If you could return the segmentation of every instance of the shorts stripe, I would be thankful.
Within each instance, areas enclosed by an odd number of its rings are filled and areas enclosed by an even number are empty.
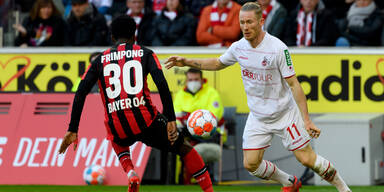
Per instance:
[[[310,141],[310,139],[308,140],[304,143],[298,147],[294,149],[293,149],[289,151],[294,151],[300,148],[306,144]]]
[[[264,149],[270,146],[271,145],[267,145],[267,146],[259,148],[250,148],[244,149],[244,148],[241,150],[259,150]]]

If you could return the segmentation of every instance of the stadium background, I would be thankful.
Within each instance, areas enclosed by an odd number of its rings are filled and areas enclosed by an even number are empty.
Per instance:
[[[78,166],[73,165],[75,153],[70,151],[62,167],[52,162],[56,158],[54,148],[49,145],[56,146],[65,131],[68,124],[73,94],[68,92],[84,72],[88,64],[89,53],[104,49],[102,48],[56,48],[22,49],[2,48],[0,52],[0,80],[1,86],[0,103],[4,106],[0,107],[1,130],[0,137],[0,184],[41,184],[82,185],[81,175],[84,167],[92,162],[110,164],[106,169],[110,179],[109,184],[124,185],[124,176],[118,164],[109,158],[111,152],[102,139],[104,135],[102,108],[98,96],[93,94],[87,98],[85,113],[100,110],[100,119],[95,120],[83,117],[80,130],[81,138],[85,139],[84,143],[83,154],[79,155]],[[384,49],[365,49],[315,48],[291,49],[294,66],[308,99],[309,110],[314,119],[330,114],[338,117],[338,122],[341,132],[327,128],[323,129],[323,136],[313,143],[315,148],[327,143],[327,139],[338,138],[337,145],[320,152],[326,157],[338,154],[338,159],[330,158],[345,176],[345,180],[353,185],[372,185],[384,183],[383,152],[383,139],[384,123],[382,115],[384,111],[384,87],[379,77],[384,71]],[[229,145],[234,145],[236,150],[224,150],[223,157],[222,184],[258,184],[269,185],[248,174],[242,166],[241,137],[248,111],[245,95],[241,80],[239,66],[236,65],[218,72],[203,72],[209,84],[216,88],[222,96],[223,102],[236,124],[236,129],[229,137]],[[152,149],[150,156],[148,150],[144,159],[148,159],[143,178],[144,182],[143,191],[160,191],[154,186],[144,184],[171,184],[175,182],[172,168],[164,160],[168,155]],[[301,177],[305,170],[295,159],[293,155],[283,148],[279,138],[274,138],[272,147],[267,150],[265,158],[277,163],[280,168]],[[202,58],[219,56],[226,49],[218,49],[178,47],[154,48],[161,62],[171,55],[177,54],[189,57]],[[184,72],[187,68],[176,68],[169,70],[163,69],[173,94],[184,86]],[[66,113],[36,115],[37,105],[45,102],[60,103],[70,103],[60,111]],[[277,186],[265,187],[237,187],[219,186],[216,191],[246,191],[257,190],[261,191],[278,190]],[[35,187],[1,186],[0,191],[34,190],[39,191],[58,189],[47,186]],[[123,191],[117,187],[88,188],[78,188],[78,190],[102,191]],[[357,127],[353,135],[344,129],[353,118]],[[197,187],[185,188],[175,186],[168,191],[198,191]],[[305,191],[332,191],[331,188],[309,187]],[[361,187],[353,191],[383,191],[383,188],[367,188]],[[325,184],[312,178],[310,184]],[[355,168],[360,174],[348,174]],[[65,190],[77,190],[73,188],[57,187]],[[342,147],[348,148],[347,153],[343,153]],[[44,162],[49,149],[49,159]],[[86,150],[91,146],[93,154]],[[153,82],[150,86],[155,93]],[[72,176],[71,180],[63,175]],[[96,137],[95,145],[91,144]],[[95,135],[87,134],[95,131]],[[359,160],[364,155],[364,161]],[[376,119],[372,124],[371,119]],[[366,151],[362,154],[362,148]],[[103,159],[106,153],[107,159]]]
[[[70,148],[65,156],[58,156],[57,151],[62,137],[67,129],[73,96],[72,89],[88,66],[88,58],[90,53],[104,49],[106,47],[62,48],[5,48],[1,46],[13,46],[16,35],[12,25],[23,21],[35,0],[0,0],[0,191],[40,191],[126,191],[126,178],[108,142],[104,140],[103,111],[98,93],[90,94],[87,98],[81,123],[79,149],[75,152]],[[316,151],[328,159],[332,160],[354,192],[384,192],[384,119],[383,114],[384,86],[384,49],[375,47],[369,48],[354,47],[345,49],[332,47],[316,48],[291,48],[292,57],[297,74],[307,96],[310,113],[315,122],[322,130],[322,136],[312,143]],[[223,150],[223,159],[222,182],[214,186],[215,190],[221,192],[244,191],[279,191],[280,186],[275,183],[265,182],[249,175],[242,166],[241,137],[248,111],[245,95],[240,76],[239,66],[236,65],[219,72],[203,72],[209,84],[219,90],[225,105],[225,114],[236,126],[230,133],[227,144],[236,148]],[[172,156],[136,143],[131,149],[135,166],[143,177],[143,184],[141,188],[142,192],[200,191],[198,186],[172,185],[178,181],[170,162]],[[293,155],[284,149],[279,138],[274,138],[272,147],[267,150],[265,158],[275,163],[282,169],[303,178],[309,178],[308,183],[301,191],[328,192],[337,190],[327,185],[317,177],[313,178],[295,159]],[[184,56],[202,58],[221,55],[226,49],[210,49],[203,47],[153,47],[162,62],[170,55],[180,54]],[[95,163],[103,165],[107,171],[106,186],[86,186],[82,178],[83,169],[87,166]],[[173,94],[184,87],[184,68],[176,68],[171,70],[164,70]],[[336,20],[347,11],[342,5],[347,0],[322,0],[328,8],[335,11]],[[285,5],[287,9],[295,9],[299,0],[277,0]],[[156,90],[152,89],[156,105],[160,105]],[[383,0],[376,0],[376,4],[383,10]],[[122,3],[118,8],[125,8],[125,0],[113,0]],[[218,179],[218,163],[215,163],[215,175]],[[61,13],[71,10],[61,5]],[[381,35],[381,45],[384,45],[384,30]],[[68,0],[53,0],[57,2],[71,2]],[[237,0],[243,4],[247,0]],[[379,35],[375,43],[379,44]]]

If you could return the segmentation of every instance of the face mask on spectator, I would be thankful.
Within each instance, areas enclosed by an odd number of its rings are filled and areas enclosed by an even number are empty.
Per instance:
[[[201,82],[199,81],[191,81],[187,82],[187,88],[190,92],[195,93],[201,88]]]

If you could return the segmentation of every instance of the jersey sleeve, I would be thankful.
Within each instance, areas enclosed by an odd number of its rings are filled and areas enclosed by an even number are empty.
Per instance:
[[[236,58],[234,54],[234,48],[236,44],[237,43],[233,43],[225,52],[224,54],[219,57],[219,60],[222,64],[227,65],[232,65],[236,63],[237,62]]]
[[[279,50],[278,57],[280,62],[278,62],[278,66],[281,73],[284,78],[288,78],[293,76],[295,75],[295,71],[294,69],[292,60],[290,54],[288,50],[288,47],[284,46]]]
[[[68,131],[77,133],[80,119],[83,108],[85,102],[85,98],[92,88],[97,81],[98,77],[98,61],[101,59],[94,59],[96,60],[92,63],[91,63],[86,72],[83,76],[81,80],[75,95],[72,107],[71,118],[69,126]]]
[[[163,74],[161,65],[155,53],[151,52],[147,55],[149,56],[148,63],[148,68],[154,82],[159,92],[163,107],[163,114],[167,117],[168,121],[175,121],[176,119],[173,104],[172,98],[171,94],[169,90],[168,84]]]

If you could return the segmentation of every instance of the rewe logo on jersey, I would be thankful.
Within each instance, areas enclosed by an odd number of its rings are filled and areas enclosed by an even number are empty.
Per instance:
[[[259,81],[268,82],[272,81],[272,74],[264,74],[248,71],[250,70],[245,69],[241,71],[243,76],[248,78],[251,79]]]

